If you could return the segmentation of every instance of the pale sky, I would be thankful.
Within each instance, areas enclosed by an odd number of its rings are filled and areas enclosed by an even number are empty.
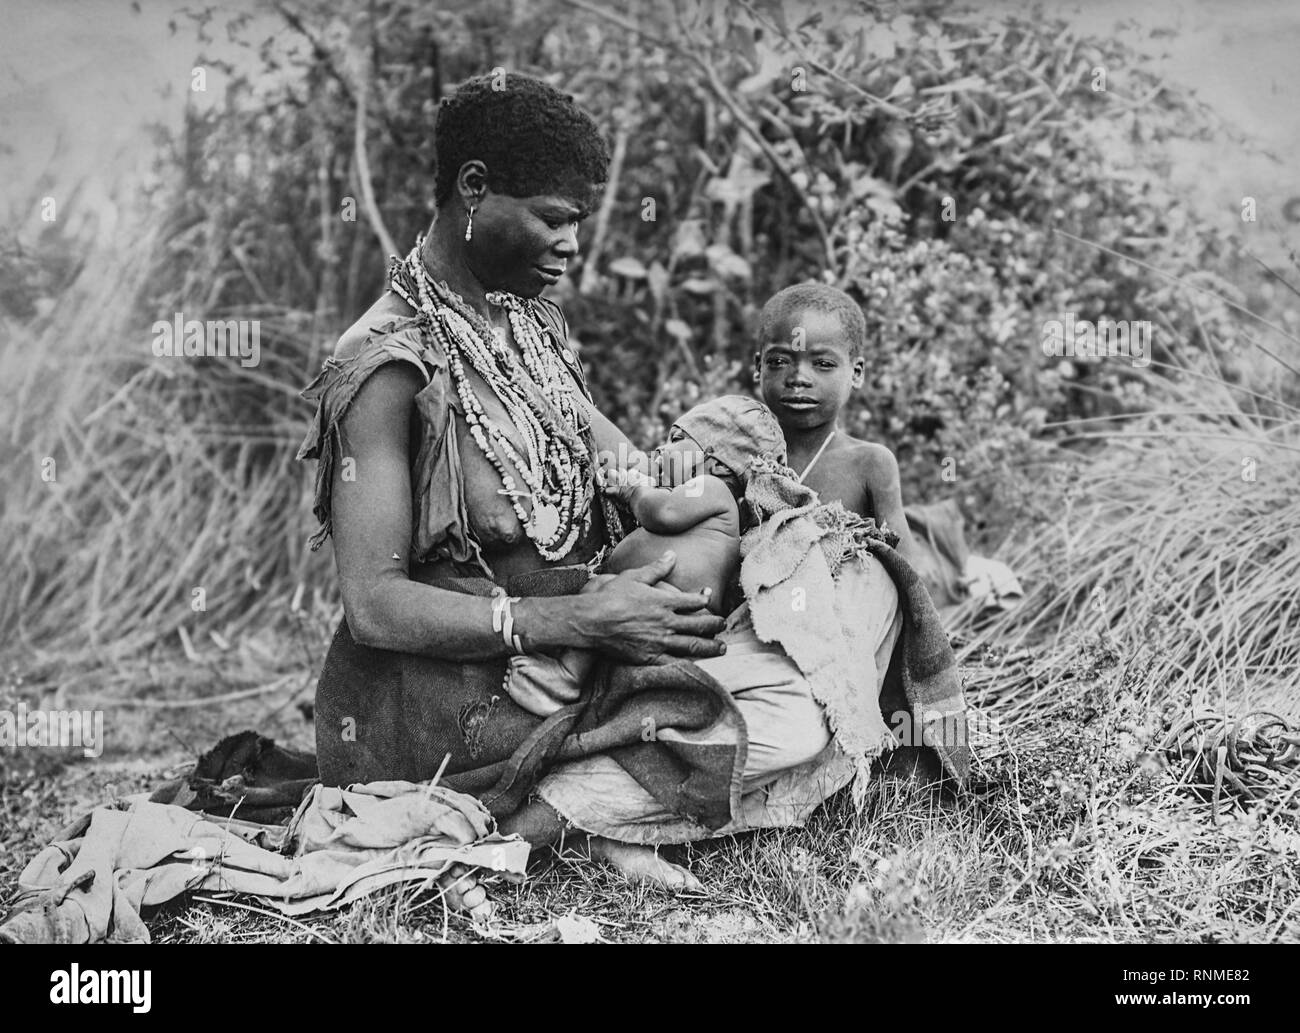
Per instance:
[[[199,103],[220,97],[221,75],[211,70],[206,98],[189,93],[190,75],[200,49],[179,10],[187,5],[177,0],[139,0],[137,13],[130,0],[0,0],[0,141],[14,149],[10,155],[0,150],[0,216],[36,231],[40,226],[34,205],[44,192],[41,174],[53,169],[61,182],[50,190],[86,179],[87,188],[71,207],[112,222],[115,195],[138,184],[148,164],[147,120],[177,125],[187,97]],[[1202,0],[1046,0],[1046,10],[1064,15],[1078,30],[1120,34],[1152,51],[1151,71],[1194,88],[1201,98],[1280,161],[1214,144],[1180,150],[1174,174],[1198,208],[1230,222],[1232,213],[1219,199],[1252,193],[1277,211],[1284,200],[1300,196],[1300,0],[1241,0],[1232,4]],[[970,0],[972,10],[1027,9],[1017,0]],[[257,10],[254,0],[233,0],[215,6],[224,11]],[[171,37],[167,23],[174,17],[183,30]]]
[[[179,127],[187,98],[199,104],[221,97],[222,73],[209,69],[206,95],[191,93],[191,73],[201,49],[190,21],[177,12],[188,6],[201,10],[202,0],[189,4],[169,0],[45,0],[0,0],[0,148],[0,216],[33,230],[41,227],[36,202],[49,186],[43,178],[52,172],[59,181],[49,189],[72,220],[82,207],[111,222],[115,212],[113,197],[139,183],[150,166],[150,140],[146,126],[152,121]],[[85,181],[84,194],[65,207],[61,189]],[[232,12],[256,8],[248,0],[216,6]],[[230,55],[229,48],[211,47],[208,53]],[[179,30],[173,37],[167,25],[174,18]]]

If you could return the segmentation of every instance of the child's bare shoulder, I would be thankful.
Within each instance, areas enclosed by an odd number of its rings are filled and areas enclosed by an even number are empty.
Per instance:
[[[844,435],[843,452],[853,463],[862,476],[871,481],[898,479],[898,464],[893,452],[887,447],[881,444]]]

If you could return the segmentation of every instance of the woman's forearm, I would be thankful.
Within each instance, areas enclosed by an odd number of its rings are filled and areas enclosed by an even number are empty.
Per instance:
[[[452,661],[473,661],[501,657],[511,653],[500,631],[493,631],[493,599],[449,591],[406,579],[393,578],[344,589],[345,611],[353,638],[362,645],[394,651],[414,653]],[[583,629],[582,607],[577,596],[525,597],[512,604],[514,631],[528,651],[574,646],[587,648],[592,644]]]

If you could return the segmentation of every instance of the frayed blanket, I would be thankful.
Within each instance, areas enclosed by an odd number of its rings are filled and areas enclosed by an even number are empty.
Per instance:
[[[755,460],[745,496],[760,522],[741,541],[741,580],[756,634],[765,642],[778,642],[807,678],[814,697],[822,704],[837,742],[859,767],[854,789],[859,800],[869,777],[870,760],[899,743],[885,721],[875,681],[861,675],[874,667],[862,653],[868,647],[856,630],[864,603],[837,590],[837,577],[843,565],[869,555],[880,562],[897,586],[903,625],[883,697],[906,700],[906,721],[891,713],[891,724],[905,725],[915,744],[935,749],[947,774],[963,786],[968,776],[970,763],[964,699],[959,672],[937,610],[918,574],[893,549],[897,536],[835,503],[821,504],[813,491],[795,481],[779,463]]]

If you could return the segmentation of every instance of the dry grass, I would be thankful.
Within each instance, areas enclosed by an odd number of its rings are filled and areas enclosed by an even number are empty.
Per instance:
[[[555,939],[560,916],[585,916],[605,940],[1253,940],[1300,940],[1300,797],[1294,758],[1268,758],[1278,729],[1238,759],[1203,714],[1234,720],[1261,708],[1298,718],[1300,579],[1300,430],[1293,405],[1294,372],[1279,358],[1268,391],[1201,364],[1167,371],[1151,415],[1069,429],[1100,443],[1034,475],[1035,501],[1004,554],[1028,589],[1023,606],[989,623],[965,622],[960,651],[972,703],[1001,724],[1000,736],[977,743],[981,792],[955,802],[899,782],[880,782],[860,815],[838,799],[803,829],[762,832],[679,851],[710,890],[700,899],[629,887],[610,871],[567,856],[545,862],[524,887],[498,886],[504,921],[486,935],[445,914],[438,897],[399,891],[300,925],[233,906],[190,902],[154,918],[159,941]],[[0,785],[0,874],[7,883],[71,810],[147,786],[225,732],[251,724],[292,743],[310,745],[310,728],[289,703],[308,689],[338,610],[325,561],[305,557],[307,474],[290,463],[306,412],[292,397],[308,347],[295,319],[266,315],[263,368],[152,361],[147,328],[171,303],[142,319],[130,301],[147,281],[156,239],[145,236],[109,271],[89,269],[70,304],[0,353],[10,438],[0,530],[14,587],[0,601],[7,698],[105,708],[112,740],[98,763],[42,755],[34,769],[8,768]],[[208,611],[189,609],[195,586],[207,588]],[[44,456],[59,462],[54,484],[39,478]],[[103,341],[102,357],[86,363],[82,341]],[[1161,749],[1181,725],[1180,757]],[[1254,481],[1242,480],[1243,459],[1254,460]],[[221,706],[189,706],[219,696]]]
[[[311,470],[293,461],[310,410],[297,396],[311,350],[302,320],[292,313],[258,310],[225,313],[184,303],[202,294],[188,279],[174,294],[158,297],[152,286],[159,264],[187,259],[180,244],[151,227],[117,252],[89,255],[82,274],[48,318],[4,334],[0,368],[11,448],[4,460],[5,495],[0,527],[13,586],[0,597],[0,624],[6,643],[37,671],[117,670],[158,648],[182,645],[189,656],[252,641],[269,624],[284,632],[297,622],[291,607],[320,616],[333,610],[325,576],[310,584],[309,572],[326,573],[329,561],[306,552]],[[151,354],[152,323],[178,311],[190,318],[259,318],[262,323],[262,364],[250,369],[227,359],[158,359]],[[255,651],[227,668],[266,662]],[[197,609],[195,590],[202,589],[204,609]],[[42,473],[52,459],[53,477]]]

